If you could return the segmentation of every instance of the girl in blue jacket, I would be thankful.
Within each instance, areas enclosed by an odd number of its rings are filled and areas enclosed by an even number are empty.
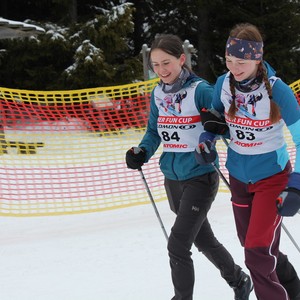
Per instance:
[[[300,283],[297,274],[285,255],[280,252],[279,248],[281,224],[283,215],[294,215],[300,207],[300,115],[299,105],[290,87],[277,77],[269,64],[263,61],[263,41],[259,30],[251,24],[238,24],[231,32],[226,44],[225,59],[229,72],[219,77],[215,86],[212,105],[214,117],[218,114],[224,116],[229,129],[230,141],[228,148],[226,166],[229,172],[229,176],[233,209],[238,236],[245,252],[245,263],[250,271],[256,295],[259,300],[300,300]],[[289,157],[283,131],[284,124],[288,127],[296,147],[296,158],[293,173]],[[218,134],[218,128],[212,129],[213,122],[207,122],[204,126],[205,130]],[[199,140],[204,145],[210,144],[213,138],[207,139],[207,133]],[[280,194],[281,204],[277,213],[276,200]],[[201,150],[202,146],[197,150],[207,158],[208,154]]]
[[[199,135],[204,131],[200,118],[200,110],[211,106],[213,87],[205,81],[192,73],[185,63],[186,58],[183,51],[182,42],[176,35],[160,35],[154,41],[151,47],[149,57],[151,67],[160,79],[160,83],[154,88],[151,98],[150,113],[147,130],[139,146],[129,149],[126,154],[126,161],[128,168],[138,169],[153,156],[158,147],[162,144],[163,152],[160,158],[160,167],[165,177],[165,187],[170,207],[176,216],[168,241],[168,248],[173,285],[175,294],[172,300],[193,300],[194,268],[191,256],[191,248],[193,244],[220,270],[221,275],[234,290],[235,300],[247,300],[252,289],[252,283],[249,276],[244,273],[221,243],[215,237],[207,218],[207,214],[217,193],[219,181],[218,175],[211,165],[202,166],[197,163],[194,154],[195,148],[198,144]]]

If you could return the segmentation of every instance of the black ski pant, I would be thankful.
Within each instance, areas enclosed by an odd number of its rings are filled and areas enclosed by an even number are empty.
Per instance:
[[[237,285],[241,278],[241,268],[235,264],[231,255],[219,241],[215,237],[207,218],[207,214],[215,197],[218,190],[219,178],[217,172],[214,172],[183,181],[177,181],[165,179],[165,187],[171,209],[177,215],[169,237],[168,246],[172,279],[174,287],[175,295],[172,300],[193,300],[194,276],[194,267],[192,257],[191,248],[193,244],[218,268],[222,276],[227,282],[232,287]]]

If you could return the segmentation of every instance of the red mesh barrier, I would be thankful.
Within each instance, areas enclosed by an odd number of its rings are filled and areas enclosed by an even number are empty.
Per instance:
[[[138,171],[127,169],[125,162],[125,153],[131,146],[137,146],[144,134],[148,118],[151,92],[158,80],[149,81],[121,86],[69,91],[30,91],[0,88],[0,160],[0,215],[11,216],[31,216],[65,214],[98,211],[145,203],[149,203],[149,198]],[[163,183],[164,179],[159,167],[159,159],[161,147],[156,154],[143,168],[144,173],[154,198],[157,201],[166,199]],[[220,158],[220,169],[224,175],[229,176],[225,166],[227,148],[221,140],[217,145]],[[286,131],[286,138],[292,162],[295,158],[295,149],[290,135]],[[298,100],[300,96],[300,80],[291,85]],[[220,191],[228,192],[228,188],[220,181]]]

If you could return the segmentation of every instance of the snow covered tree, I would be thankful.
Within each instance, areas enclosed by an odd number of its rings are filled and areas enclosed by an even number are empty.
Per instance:
[[[171,2],[162,0],[151,0],[147,2],[147,14],[143,26],[146,26],[148,31],[143,35],[145,42],[149,44],[157,33],[171,33],[179,35],[183,40],[188,39],[194,46],[197,50],[197,54],[193,56],[194,62],[193,69],[200,76],[213,82],[217,76],[224,72],[226,69],[224,61],[224,50],[226,41],[231,27],[237,23],[243,22],[247,22],[255,24],[264,32],[265,38],[265,57],[277,70],[279,75],[285,80],[290,83],[299,78],[299,57],[300,53],[299,46],[300,9],[299,0],[280,0],[276,1],[270,0],[241,0],[237,1],[231,0],[190,0],[184,1],[176,0]]]
[[[37,1],[20,0],[2,0],[0,6],[2,17],[23,21],[28,19],[35,20],[30,22],[46,29],[47,33],[35,39],[11,40],[0,40],[0,79],[3,85],[9,87],[52,89],[83,87],[129,83],[135,80],[142,80],[142,66],[140,52],[143,44],[150,44],[157,33],[171,33],[179,35],[184,40],[188,39],[198,52],[192,56],[194,72],[212,82],[222,73],[226,71],[224,60],[224,47],[231,27],[240,22],[249,22],[255,24],[263,31],[265,38],[265,59],[270,62],[285,81],[291,83],[299,78],[300,60],[300,9],[299,0],[209,0],[188,0],[184,1],[144,0],[44,0]]]
[[[70,31],[70,40],[73,46],[76,47],[75,60],[74,64],[68,68],[64,74],[67,81],[72,87],[76,81],[76,86],[81,85],[86,87],[97,86],[104,86],[116,84],[128,83],[134,79],[142,79],[142,64],[136,57],[132,57],[127,36],[133,31],[132,12],[132,5],[127,3],[110,8],[112,10],[102,10],[102,14],[97,15],[95,18],[83,24],[75,25]]]
[[[50,23],[38,24],[46,29],[46,33],[35,38],[19,40],[0,40],[0,47],[4,49],[0,54],[0,80],[4,86],[9,87],[32,89],[72,89],[130,83],[135,80],[142,79],[142,63],[138,57],[132,56],[132,50],[129,46],[129,35],[133,32],[132,12],[133,8],[131,4],[126,3],[117,6],[113,6],[109,9],[102,9],[97,7],[98,14],[92,19],[84,23],[75,23],[70,27],[65,27]]]

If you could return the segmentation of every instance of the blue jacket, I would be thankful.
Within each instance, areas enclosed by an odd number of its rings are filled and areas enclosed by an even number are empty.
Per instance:
[[[240,154],[229,148],[228,149],[226,166],[232,176],[245,183],[253,183],[282,171],[289,159],[286,143],[284,146],[274,151],[261,154],[249,155]],[[272,91],[273,99],[280,108],[281,116],[290,132],[296,147],[296,159],[294,167],[295,172],[300,173],[300,109],[294,94],[290,87],[281,80],[277,79],[272,87]],[[214,109],[221,113],[224,113],[224,106],[220,98],[223,84],[226,73],[218,78],[215,86],[212,105]],[[267,69],[268,77],[275,76],[275,72],[271,66],[268,63],[264,62]]]
[[[197,162],[194,155],[194,152],[163,152],[159,161],[161,170],[166,178],[173,180],[186,180],[215,170],[211,165],[200,166]],[[142,140],[138,146],[146,148],[146,163],[153,156],[161,143],[161,138],[158,133],[157,128],[157,123],[159,112],[154,100],[155,89],[154,89],[151,96],[150,113],[146,132]],[[195,93],[195,102],[196,106],[199,111],[199,115],[202,108],[207,108],[211,107],[212,96],[214,87],[202,79],[194,75],[190,75],[183,87],[183,89],[189,86],[194,82],[201,80],[203,81],[198,84]]]

